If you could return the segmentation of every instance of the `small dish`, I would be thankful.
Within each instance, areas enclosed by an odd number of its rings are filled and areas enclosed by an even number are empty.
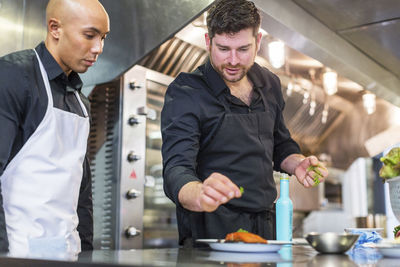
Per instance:
[[[319,233],[313,232],[308,234],[307,234],[305,238],[312,247],[319,252],[322,253],[338,254],[343,253],[350,249],[360,236],[356,234],[349,234],[345,233],[343,234],[333,233],[335,232]]]

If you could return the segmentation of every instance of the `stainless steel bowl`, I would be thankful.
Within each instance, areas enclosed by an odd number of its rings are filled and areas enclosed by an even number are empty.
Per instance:
[[[305,238],[312,247],[319,252],[324,253],[343,253],[350,249],[360,236],[356,234],[348,234],[344,233],[342,234],[330,232],[324,233],[317,233],[313,232],[306,235]]]

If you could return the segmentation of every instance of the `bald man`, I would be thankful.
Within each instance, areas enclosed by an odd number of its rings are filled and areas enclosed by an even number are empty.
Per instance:
[[[50,0],[46,10],[47,32],[46,40],[33,49],[15,52],[0,58],[0,178],[1,183],[0,208],[0,251],[9,251],[13,256],[77,255],[81,250],[92,250],[93,228],[90,169],[86,155],[87,140],[89,131],[89,102],[81,92],[82,82],[78,74],[86,72],[93,65],[103,50],[104,40],[109,31],[109,17],[102,5],[96,0]]]

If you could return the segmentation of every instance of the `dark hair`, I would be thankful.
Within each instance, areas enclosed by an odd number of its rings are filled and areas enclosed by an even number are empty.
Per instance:
[[[259,12],[253,2],[245,0],[218,0],[209,10],[207,16],[207,22],[208,32],[210,40],[217,34],[228,33],[232,34],[248,28],[252,28],[254,36],[256,36],[258,32],[260,26],[261,20]]]

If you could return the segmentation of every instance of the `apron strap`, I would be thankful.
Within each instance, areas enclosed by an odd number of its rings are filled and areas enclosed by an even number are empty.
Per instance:
[[[53,107],[53,99],[50,85],[48,76],[46,71],[38,54],[34,48],[33,51],[34,51],[38,61],[41,73],[43,79],[47,94],[48,98],[48,107]]]

